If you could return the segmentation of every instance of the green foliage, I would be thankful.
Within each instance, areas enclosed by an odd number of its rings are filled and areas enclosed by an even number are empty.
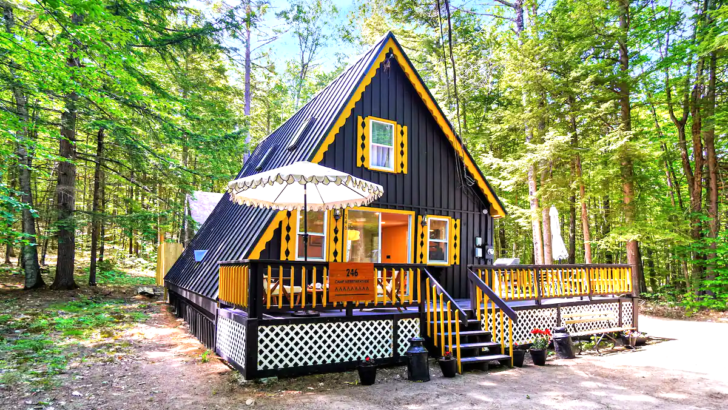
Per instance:
[[[0,316],[0,371],[3,375],[0,383],[7,384],[27,382],[39,388],[45,388],[52,385],[54,376],[64,371],[71,360],[78,360],[92,353],[84,346],[108,338],[115,338],[118,333],[133,323],[144,321],[147,317],[140,306],[129,305],[122,300],[98,300],[86,298],[81,298],[69,302],[52,304],[44,309],[31,309],[15,315],[4,314]],[[7,302],[3,308],[10,307]]]

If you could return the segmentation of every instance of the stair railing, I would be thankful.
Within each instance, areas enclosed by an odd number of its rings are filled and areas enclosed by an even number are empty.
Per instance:
[[[467,325],[468,317],[466,313],[428,271],[424,269],[426,277],[425,281],[426,295],[425,301],[426,307],[426,324],[427,336],[432,338],[434,345],[440,349],[441,357],[446,351],[445,347],[446,329],[447,331],[447,345],[455,356],[458,364],[458,372],[462,373],[461,355],[460,346],[460,324]],[[453,343],[453,325],[454,327],[454,344]],[[452,351],[454,345],[456,351]]]
[[[506,342],[505,327],[505,318],[508,317],[508,331],[507,340],[509,355],[511,359],[511,366],[513,366],[513,324],[518,322],[518,314],[502,299],[498,295],[492,288],[485,283],[486,277],[477,274],[468,268],[468,279],[471,286],[470,293],[471,301],[471,305],[476,314],[477,319],[485,323],[485,330],[491,327],[496,334],[498,319],[500,322],[500,334],[501,352],[505,351]],[[489,303],[491,311],[490,316],[488,311]],[[481,312],[481,303],[483,307]],[[497,306],[498,312],[495,311]]]

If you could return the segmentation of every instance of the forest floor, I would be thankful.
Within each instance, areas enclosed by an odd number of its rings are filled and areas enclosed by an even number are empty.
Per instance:
[[[0,272],[0,407],[14,409],[182,409],[190,410],[258,408],[362,409],[497,408],[532,409],[538,408],[611,409],[725,409],[728,402],[728,365],[724,356],[713,354],[706,341],[722,341],[728,333],[728,324],[641,317],[640,328],[661,341],[635,351],[617,348],[602,356],[586,354],[574,360],[549,360],[546,367],[535,367],[527,360],[526,367],[467,373],[454,379],[443,379],[436,363],[432,362],[432,381],[428,383],[406,382],[406,370],[403,366],[380,369],[375,386],[358,386],[356,372],[328,374],[276,380],[265,383],[246,382],[189,334],[183,321],[172,314],[169,306],[159,300],[136,295],[136,279],[119,277],[95,288],[83,287],[75,291],[59,292],[45,290],[26,292],[22,290],[22,275]]]

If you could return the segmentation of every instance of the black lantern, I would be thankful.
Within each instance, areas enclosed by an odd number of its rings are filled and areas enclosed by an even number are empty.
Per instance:
[[[430,375],[427,349],[423,345],[425,339],[420,337],[414,337],[409,339],[410,346],[405,353],[408,358],[408,380],[415,381],[426,382],[430,380]]]
[[[554,345],[554,348],[559,358],[564,359],[574,359],[575,357],[574,349],[572,340],[567,330],[563,326],[558,328],[554,328],[554,333],[552,337]]]

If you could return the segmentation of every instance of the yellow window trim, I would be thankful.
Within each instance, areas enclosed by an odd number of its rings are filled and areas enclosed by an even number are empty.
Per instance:
[[[296,260],[296,258],[297,218],[298,212],[295,210],[289,212],[292,214],[288,217],[288,211],[280,211],[283,215],[281,237],[280,260],[286,261],[287,260]],[[286,227],[290,227],[290,234],[288,242],[286,239]],[[289,256],[284,255],[287,249],[289,252]]]
[[[408,156],[407,149],[408,145],[407,138],[407,127],[399,124],[395,121],[378,117],[370,116],[364,118],[357,116],[357,138],[356,142],[357,154],[357,166],[366,168],[376,172],[397,173],[407,173],[407,160]],[[393,144],[392,148],[393,158],[393,165],[392,169],[373,166],[371,163],[372,128],[370,124],[374,121],[391,125],[393,128]]]
[[[383,208],[367,207],[353,207],[345,210],[344,220],[348,221],[348,211],[353,210],[375,212],[401,214],[408,215],[412,218],[410,220],[412,225],[411,228],[411,243],[409,253],[409,263],[414,263],[411,261],[416,260],[416,250],[417,250],[415,242],[416,236],[415,232],[417,231],[415,224],[416,224],[415,211],[397,210]],[[346,245],[348,232],[347,225],[345,223],[343,230],[342,237],[344,238],[343,247],[343,252],[344,261],[348,261],[348,250]]]
[[[490,215],[495,218],[505,217],[505,211],[500,205],[495,195],[490,189],[478,168],[464,150],[454,131],[429,94],[425,85],[419,80],[414,68],[408,62],[403,52],[397,45],[393,38],[389,38],[374,61],[370,70],[365,75],[337,120],[317,151],[310,160],[314,163],[319,163],[341,129],[353,111],[355,105],[360,99],[365,89],[371,82],[381,64],[385,59],[390,48],[392,53],[430,112],[464,163],[465,167],[471,172],[478,186],[491,204]]]

